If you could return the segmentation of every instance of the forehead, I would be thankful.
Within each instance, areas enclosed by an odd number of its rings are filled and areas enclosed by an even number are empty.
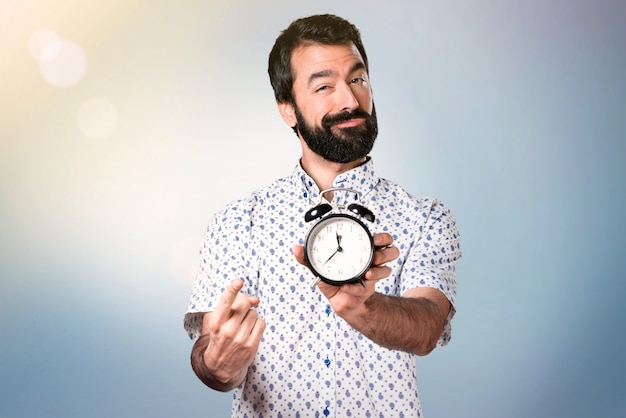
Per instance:
[[[342,45],[330,45],[312,44],[300,46],[294,49],[291,58],[291,65],[293,74],[294,82],[306,82],[312,74],[324,72],[331,74],[341,75],[342,72],[346,72],[355,67],[355,64],[362,64],[364,69],[364,61],[360,53],[353,43]]]

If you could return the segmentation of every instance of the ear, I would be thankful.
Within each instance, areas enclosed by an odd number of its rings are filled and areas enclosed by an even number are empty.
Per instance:
[[[285,102],[278,102],[277,104],[279,112],[281,116],[285,122],[290,127],[294,127],[297,123],[295,114],[294,107],[291,103]]]

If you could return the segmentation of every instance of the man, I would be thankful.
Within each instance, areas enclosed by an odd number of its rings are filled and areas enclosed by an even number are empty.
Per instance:
[[[293,174],[231,204],[212,219],[201,250],[201,267],[189,304],[184,324],[192,339],[197,339],[192,350],[192,367],[199,378],[210,388],[222,391],[235,390],[232,411],[233,417],[307,417],[422,416],[417,390],[415,355],[424,355],[449,341],[456,294],[455,267],[461,256],[458,230],[448,210],[436,200],[412,197],[396,184],[376,176],[370,154],[378,130],[368,71],[368,60],[357,29],[351,23],[330,14],[295,20],[278,38],[269,56],[269,73],[281,117],[298,134],[303,154]],[[305,264],[302,244],[310,225],[304,222],[304,213],[320,201],[320,191],[332,188],[355,188],[377,216],[371,227],[376,248],[372,267],[365,273],[365,282],[338,286],[320,283],[312,287],[313,275]],[[340,190],[323,197],[340,205],[352,196]]]

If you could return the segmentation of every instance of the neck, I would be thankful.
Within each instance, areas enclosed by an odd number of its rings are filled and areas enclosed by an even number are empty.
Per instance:
[[[347,163],[337,163],[327,160],[313,152],[303,143],[303,154],[301,160],[302,169],[314,180],[320,191],[331,188],[336,176],[352,169],[360,165],[366,161],[366,157],[358,160]],[[330,201],[333,196],[327,196]]]

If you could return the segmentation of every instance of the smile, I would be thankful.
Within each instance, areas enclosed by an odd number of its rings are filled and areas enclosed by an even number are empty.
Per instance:
[[[338,128],[348,128],[355,127],[361,125],[365,122],[365,119],[361,118],[354,118],[356,119],[351,119],[346,121],[337,123],[334,125]]]

